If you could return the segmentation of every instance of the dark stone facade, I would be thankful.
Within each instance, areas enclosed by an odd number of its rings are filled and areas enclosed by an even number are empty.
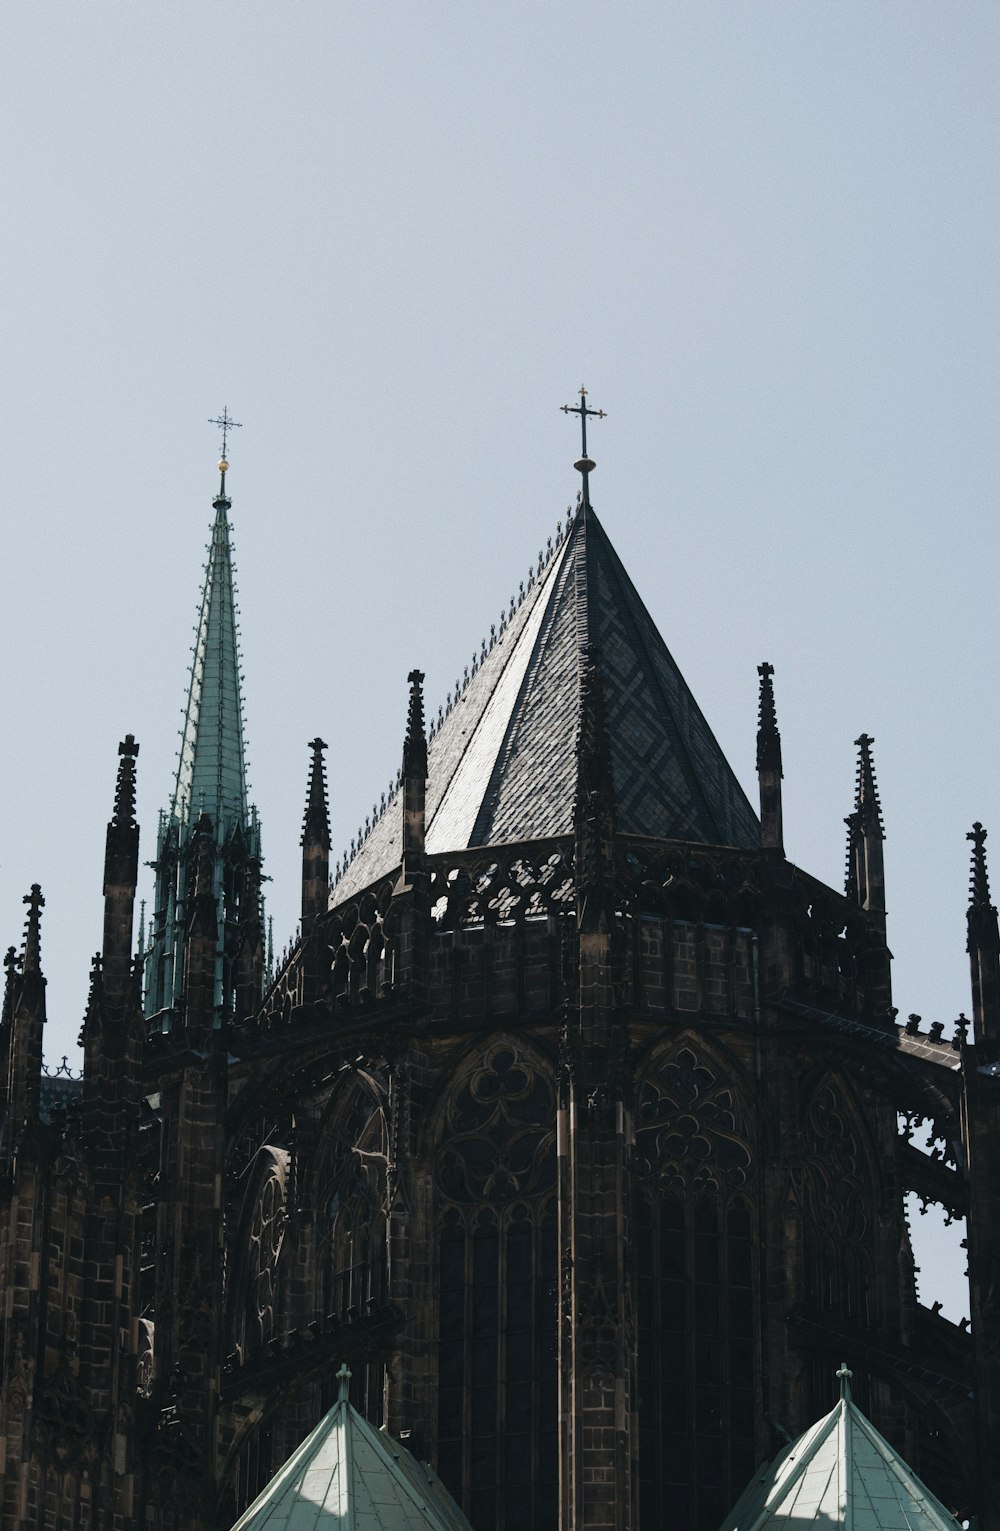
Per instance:
[[[138,856],[132,740],[123,745],[105,872],[105,933],[85,1022],[83,1080],[50,1079],[42,1070],[41,894],[32,891],[22,952],[10,952],[0,1037],[1,1531],[226,1528],[334,1400],[338,1365],[349,1362],[358,1406],[433,1461],[479,1531],[713,1531],[760,1462],[834,1403],[834,1369],[846,1358],[864,1409],[943,1500],[987,1531],[1000,1529],[1000,944],[978,827],[969,925],[973,1026],[950,1041],[897,1022],[891,1003],[878,803],[869,740],[862,735],[845,895],[825,887],[784,859],[781,828],[781,761],[770,668],[761,666],[760,845],[716,764],[715,800],[741,828],[737,845],[623,832],[615,817],[626,730],[619,680],[629,660],[581,650],[569,820],[560,834],[432,852],[428,845],[436,759],[447,758],[446,719],[427,753],[419,672],[413,672],[401,780],[372,836],[391,821],[396,851],[367,882],[357,871],[363,848],[331,888],[323,741],[314,740],[303,839],[303,932],[279,970],[265,980],[260,939],[232,918],[233,961],[221,962],[219,849],[208,818],[190,828],[179,1001],[146,1017],[131,933]],[[918,1303],[903,1198],[910,1189],[968,1219],[972,1331]],[[503,666],[484,649],[480,685],[496,696]],[[945,1147],[934,1157],[913,1145],[922,1125]],[[701,720],[699,750],[715,745]]]

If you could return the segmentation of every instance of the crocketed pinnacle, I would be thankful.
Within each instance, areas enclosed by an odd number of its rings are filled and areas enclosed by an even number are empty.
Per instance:
[[[422,687],[424,673],[414,668],[407,677],[410,688],[406,734],[404,742],[402,769],[404,777],[416,777],[427,778],[427,745],[425,731]]]
[[[230,500],[221,493],[214,502],[215,511],[194,650],[179,762],[171,812],[173,817],[185,824],[203,810],[212,819],[220,844],[235,826],[246,827],[248,815],[239,651],[236,624],[236,606],[228,513]]]
[[[328,851],[330,846],[330,833],[327,788],[323,753],[327,747],[326,743],[318,736],[309,743],[312,753],[306,806],[300,843],[304,847],[308,844],[319,845]]]
[[[977,821],[966,837],[973,845],[970,879],[970,900],[969,911],[970,915],[982,911],[996,912],[991,904],[987,865],[985,851],[986,829]]]
[[[132,828],[136,826],[135,810],[136,806],[136,777],[135,762],[139,752],[139,747],[133,735],[129,734],[119,745],[118,750],[120,758],[117,779],[112,824],[116,828]]]
[[[764,661],[757,667],[760,680],[757,743],[757,770],[772,769],[781,772],[781,741],[777,723],[773,684],[774,666]]]
[[[855,811],[858,827],[864,835],[876,835],[880,840],[885,838],[881,807],[870,749],[875,740],[864,732],[855,742],[859,750],[856,778]]]
[[[22,976],[37,975],[41,973],[40,954],[40,914],[45,902],[39,884],[33,884],[30,893],[24,896],[23,902],[29,907],[25,925],[21,964]]]
[[[18,972],[20,958],[15,948],[12,946],[7,949],[4,959],[5,978],[2,1017],[2,1025],[9,1025],[13,1014],[14,1000],[14,987]],[[0,1089],[7,1082],[0,1078]]]

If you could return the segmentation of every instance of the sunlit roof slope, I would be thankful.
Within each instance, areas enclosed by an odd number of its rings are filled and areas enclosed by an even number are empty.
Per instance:
[[[614,779],[618,832],[752,849],[760,845],[758,821],[692,694],[591,507],[580,506],[564,540],[538,575],[429,743],[426,846],[429,854],[570,833],[573,823],[582,659],[586,645],[596,645],[606,680],[605,705]],[[393,799],[351,860],[334,893],[337,902],[368,886],[400,863],[399,799]]]
[[[342,1367],[339,1399],[234,1526],[233,1531],[372,1531],[471,1531],[469,1524],[432,1469],[418,1462],[405,1448],[371,1426],[350,1404],[346,1395],[350,1373]]]
[[[782,1453],[777,1460],[761,1469],[723,1525],[720,1531],[789,1531],[803,1526],[845,1527],[847,1531],[956,1531],[958,1522],[932,1494],[850,1399],[849,1370],[841,1368],[842,1395],[836,1407]]]

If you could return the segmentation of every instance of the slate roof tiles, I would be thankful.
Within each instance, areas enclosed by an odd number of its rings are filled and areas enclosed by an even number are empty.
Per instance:
[[[760,843],[758,822],[735,776],[592,508],[580,506],[565,538],[429,745],[426,849],[433,854],[486,845],[532,840],[572,832],[576,785],[576,748],[584,645],[596,644],[605,676],[605,706],[615,788],[616,827],[622,833],[755,849]],[[398,792],[347,867],[331,897],[337,905],[394,870],[400,863],[400,806]]]

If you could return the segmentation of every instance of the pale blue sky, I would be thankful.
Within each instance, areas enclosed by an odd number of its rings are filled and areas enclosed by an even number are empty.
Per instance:
[[[871,732],[887,824],[887,877],[897,1005],[948,1022],[970,1003],[964,940],[969,824],[986,822],[1000,879],[996,632],[1000,7],[991,3],[877,3],[439,4],[54,4],[5,7],[0,36],[4,568],[0,656],[8,745],[1,758],[0,936],[19,942],[24,890],[43,884],[52,1057],[72,1048],[101,931],[101,860],[120,736],[138,736],[143,857],[153,855],[157,809],[169,800],[218,449],[207,419],[226,404],[243,424],[231,451],[253,794],[261,814],[278,944],[294,929],[308,739],[327,738],[336,849],[345,845],[398,764],[409,668],[419,663],[436,707],[576,492],[576,427],[557,412],[584,381],[609,418],[593,427],[594,499],[603,521],[753,801],[756,663],[772,660],[784,747],[786,843],[790,858],[839,887],[858,733]]]

